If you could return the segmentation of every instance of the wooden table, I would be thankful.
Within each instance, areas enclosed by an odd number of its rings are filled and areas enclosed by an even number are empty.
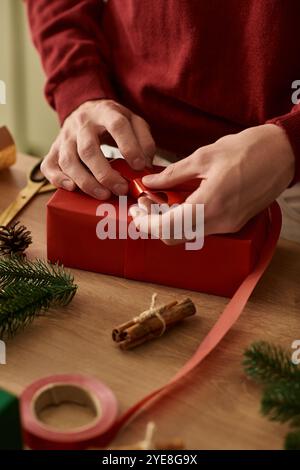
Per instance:
[[[79,287],[77,295],[69,306],[46,317],[37,319],[33,324],[7,343],[7,365],[0,365],[0,386],[18,394],[31,382],[45,375],[61,373],[81,373],[95,376],[110,386],[116,394],[120,405],[120,410],[124,410],[155,387],[164,384],[189,358],[224,308],[226,299],[187,291],[126,280],[88,272],[74,271],[76,281]],[[188,449],[281,449],[287,427],[270,422],[259,414],[261,389],[245,377],[242,366],[243,352],[253,341],[262,340],[272,341],[290,349],[292,341],[300,338],[299,319],[300,295],[300,245],[280,240],[278,249],[270,267],[252,296],[241,318],[220,345],[186,381],[185,385],[141,415],[117,436],[114,445],[133,443],[143,436],[146,424],[150,419],[156,422],[162,438],[181,436],[185,441]],[[160,302],[183,298],[188,294],[197,304],[199,315],[166,335],[163,339],[150,343],[130,352],[121,352],[111,341],[111,331],[113,326],[139,313],[147,307],[154,291],[158,292]],[[49,195],[38,195],[20,216],[21,220],[33,233],[33,245],[29,252],[31,257],[46,257],[46,205]],[[25,183],[25,174],[33,164],[34,158],[20,155],[14,168],[0,173],[0,211],[4,209]]]

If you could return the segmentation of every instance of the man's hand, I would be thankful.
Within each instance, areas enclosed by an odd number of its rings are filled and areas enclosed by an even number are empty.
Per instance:
[[[201,182],[198,189],[187,198],[186,202],[194,205],[198,203],[205,204],[205,234],[236,232],[251,218],[274,201],[289,184],[294,177],[295,158],[288,139],[284,131],[276,125],[268,124],[247,129],[237,134],[225,136],[213,144],[200,148],[187,158],[169,166],[161,174],[145,176],[142,182],[151,189],[167,189],[184,182],[196,178],[200,178]],[[134,210],[133,214],[135,223],[140,230],[146,229],[150,234],[150,229],[160,230],[164,220],[164,215],[149,215],[150,205],[146,198],[141,198],[140,204],[144,210]],[[179,206],[174,213],[183,213],[183,206]],[[169,244],[178,243],[178,240],[165,240]]]
[[[58,136],[41,166],[41,170],[50,182],[56,186],[72,191],[77,187],[94,198],[101,199],[107,199],[111,194],[122,195],[127,193],[128,187],[126,180],[116,171],[112,169],[101,151],[100,146],[103,135],[109,133],[116,143],[121,153],[132,168],[139,170],[151,165],[155,150],[155,145],[147,123],[140,117],[134,114],[126,108],[110,100],[88,101],[75,110],[65,121]]]

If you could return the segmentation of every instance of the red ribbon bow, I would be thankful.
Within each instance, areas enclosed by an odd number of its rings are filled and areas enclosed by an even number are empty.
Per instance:
[[[124,159],[113,159],[111,163],[112,168],[118,171],[129,184],[129,194],[136,199],[142,196],[146,196],[154,202],[160,204],[166,203],[170,206],[174,204],[180,204],[184,202],[188,196],[198,188],[200,183],[198,178],[176,186],[170,190],[153,190],[146,187],[142,181],[143,177],[154,173],[158,173],[165,169],[161,166],[154,166],[150,169],[145,168],[143,171],[137,171],[131,168]]]

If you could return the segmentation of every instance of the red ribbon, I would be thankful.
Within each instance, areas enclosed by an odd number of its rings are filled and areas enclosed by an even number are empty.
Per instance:
[[[147,175],[161,172],[162,167],[158,166],[155,166],[151,169],[145,169],[141,171],[136,171],[129,167],[129,166],[124,159],[116,159],[111,161],[112,168],[118,171],[129,184],[129,194],[136,200],[142,196],[146,196],[156,203],[159,204],[167,203],[168,205],[179,204],[183,203],[189,195],[199,187],[200,181],[196,179],[180,185],[178,185],[170,190],[151,190],[144,185],[142,178]]]

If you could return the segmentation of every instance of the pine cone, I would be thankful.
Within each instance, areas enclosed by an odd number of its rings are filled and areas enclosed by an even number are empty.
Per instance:
[[[24,252],[32,242],[31,234],[24,225],[19,225],[19,221],[10,226],[0,226],[0,256],[14,255],[24,255]]]

